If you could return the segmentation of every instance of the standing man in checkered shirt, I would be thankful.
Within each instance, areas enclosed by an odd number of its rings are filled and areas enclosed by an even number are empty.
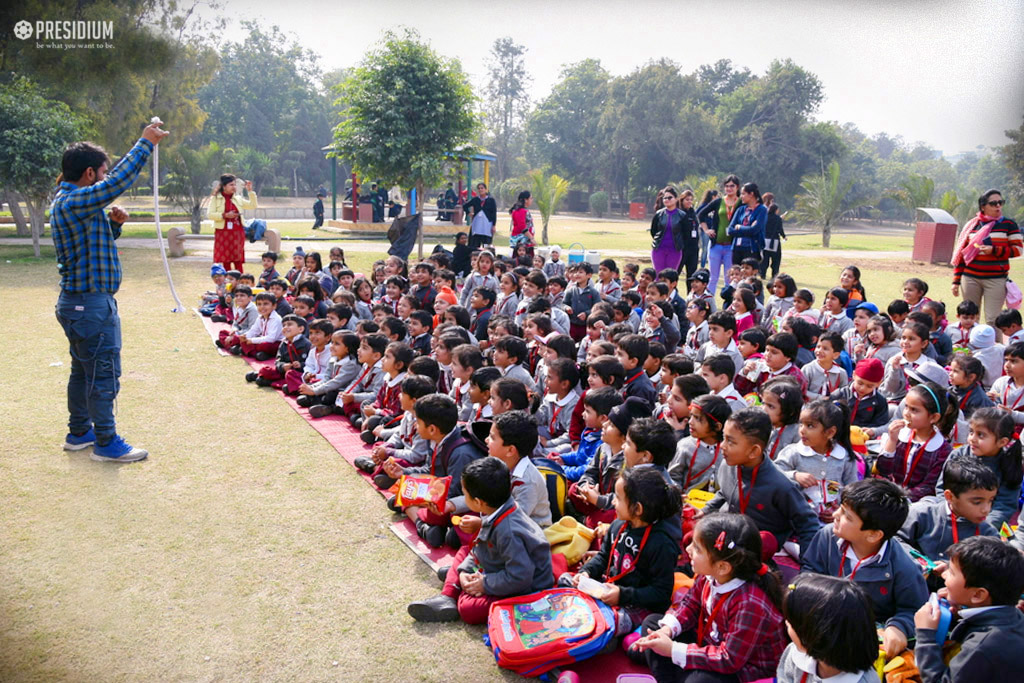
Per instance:
[[[90,142],[74,142],[64,152],[56,196],[51,207],[51,224],[62,288],[56,307],[56,315],[69,341],[71,358],[71,374],[68,384],[69,431],[63,447],[67,450],[80,450],[93,446],[92,459],[97,461],[130,462],[145,459],[148,451],[130,446],[116,431],[113,408],[119,390],[121,337],[120,323],[115,295],[120,286],[122,271],[115,242],[129,214],[112,202],[132,186],[156,145],[168,134],[155,123],[145,128],[143,135],[129,152],[108,172],[109,158],[102,148]]]

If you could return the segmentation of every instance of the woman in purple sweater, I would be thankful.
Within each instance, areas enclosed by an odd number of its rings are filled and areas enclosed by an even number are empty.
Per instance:
[[[684,264],[688,278],[696,268],[699,247],[698,234],[699,228],[693,208],[693,194],[690,190],[684,191],[681,201],[677,191],[673,186],[666,186],[662,191],[661,197],[664,207],[658,210],[653,217],[650,230],[652,238],[652,261],[656,272],[668,268],[679,271]]]

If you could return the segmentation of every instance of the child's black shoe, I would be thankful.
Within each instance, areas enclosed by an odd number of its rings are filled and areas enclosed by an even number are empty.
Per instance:
[[[458,535],[454,526],[448,528],[445,537],[445,542],[452,550],[458,550],[462,544],[460,537]]]
[[[324,404],[318,404],[310,407],[309,410],[311,416],[315,418],[320,418],[329,415],[333,412],[332,407]]]
[[[296,402],[299,406],[305,408],[309,408],[313,406],[316,399],[316,397],[307,395],[301,395],[297,397]]]
[[[445,543],[445,528],[438,525],[431,525],[419,520],[416,523],[417,534],[432,548],[439,548]]]
[[[364,417],[361,415],[354,415],[350,417],[350,423],[353,427],[357,429],[361,429]]]
[[[246,373],[245,378],[247,382],[255,382],[259,376],[257,371],[253,371]]]
[[[457,604],[453,598],[441,594],[425,600],[410,603],[407,608],[409,613],[415,620],[425,622],[450,622],[459,620]]]
[[[371,473],[376,469],[376,465],[373,460],[373,459],[367,456],[360,456],[354,459],[353,463],[356,468],[366,473]]]
[[[262,387],[271,387],[271,381],[263,377],[258,376],[255,380],[255,385]]]
[[[392,496],[386,500],[386,507],[391,511],[400,514],[404,511],[398,503],[397,496]],[[418,524],[417,526],[417,532],[418,530]]]
[[[392,478],[385,473],[381,473],[373,477],[373,484],[379,489],[385,491],[389,489],[395,484],[397,480]]]
[[[255,353],[254,358],[259,361],[265,361],[271,358],[270,354],[262,351]]]
[[[371,445],[377,442],[378,438],[371,431],[365,430],[360,433],[360,437],[363,442],[367,444]]]
[[[439,566],[436,572],[437,576],[440,581],[445,582],[447,578],[447,575],[451,567],[449,566]]]
[[[211,321],[214,322],[227,322],[226,316],[217,314],[210,316]]]
[[[240,345],[236,345],[231,347],[230,351],[233,355],[237,356],[241,356],[242,354],[242,349]]]

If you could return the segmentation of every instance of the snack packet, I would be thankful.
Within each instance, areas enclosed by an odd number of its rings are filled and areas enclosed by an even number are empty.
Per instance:
[[[450,476],[440,478],[427,475],[403,475],[398,482],[397,502],[401,507],[422,506],[432,503],[440,510],[444,509],[452,479]]]

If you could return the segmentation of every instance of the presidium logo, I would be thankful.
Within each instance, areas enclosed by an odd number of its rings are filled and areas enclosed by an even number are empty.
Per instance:
[[[37,21],[33,23],[26,20],[21,20],[14,25],[14,36],[21,40],[28,40],[34,36],[38,41],[103,41],[113,38],[113,21]],[[102,42],[90,46],[103,46]]]

